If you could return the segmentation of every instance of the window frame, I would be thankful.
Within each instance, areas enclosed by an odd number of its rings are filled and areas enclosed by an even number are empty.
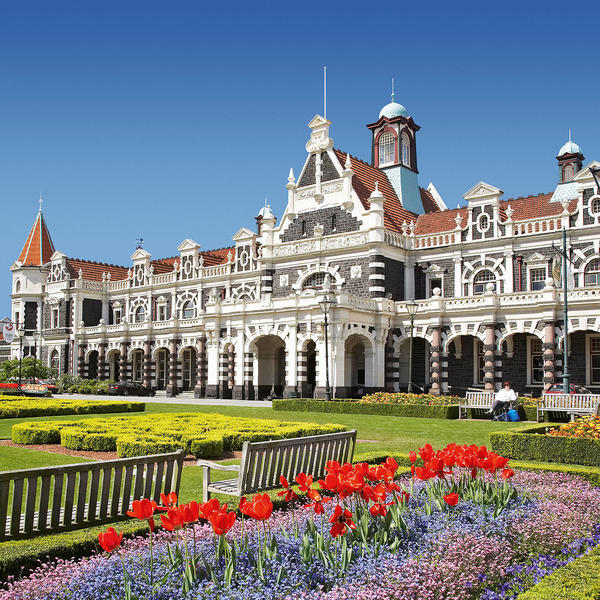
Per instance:
[[[597,355],[600,363],[600,335],[586,335],[586,386],[600,386],[600,364],[598,367],[594,367],[593,362],[593,357]],[[593,346],[596,339],[599,343],[599,347],[597,351],[594,351]],[[594,380],[593,374],[594,370],[598,372],[598,379]]]
[[[397,139],[395,134],[391,129],[386,129],[380,135],[377,143],[378,161],[378,166],[381,167],[389,166],[394,164],[396,160],[396,145]],[[383,160],[388,159],[390,160]]]
[[[135,308],[134,313],[133,323],[141,323],[145,322],[146,318],[146,310],[144,306],[145,305],[139,305]]]
[[[529,291],[539,291],[545,289],[545,280],[548,276],[547,265],[528,265],[527,269],[527,273],[528,287]],[[533,281],[533,272],[540,271],[544,272],[543,279],[539,280]],[[541,287],[534,287],[533,284],[536,283],[541,283]]]
[[[132,362],[132,381],[137,382],[143,382],[143,352],[140,348],[133,351]]]
[[[60,312],[58,307],[54,307],[52,308],[51,309],[51,329],[58,329],[60,326]]]
[[[473,296],[484,295],[487,290],[487,283],[494,283],[494,289],[497,289],[498,278],[496,273],[489,268],[485,267],[480,269],[474,273],[471,284],[471,291]],[[477,279],[483,272],[489,272],[493,277],[493,279],[488,279],[482,282],[478,282]],[[475,292],[475,285],[483,285],[482,292]]]
[[[401,164],[409,168],[412,168],[412,158],[411,153],[412,141],[411,137],[405,129],[401,132],[400,141],[400,156]]]
[[[600,257],[595,257],[588,262],[585,266],[583,274],[583,287],[596,287],[600,286]],[[595,284],[588,284],[588,271],[593,263],[596,263],[596,269],[592,272],[595,277]]]
[[[478,338],[474,336],[473,343],[473,382],[476,386],[485,385],[485,351],[483,342]]]
[[[185,300],[181,307],[181,320],[196,318],[196,309],[193,302],[190,300]]]
[[[536,336],[528,336],[527,341],[527,385],[535,387],[543,387],[544,383],[544,361],[543,357],[544,353],[543,345],[543,341]],[[534,372],[540,371],[540,380],[534,379]],[[535,358],[539,358],[540,362],[539,366],[535,366],[534,361]],[[536,345],[539,344],[539,350],[533,348]]]

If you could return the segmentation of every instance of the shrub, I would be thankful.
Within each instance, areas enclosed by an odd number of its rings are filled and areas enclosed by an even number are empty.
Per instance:
[[[350,401],[337,399],[333,401],[326,401],[306,399],[275,399],[273,403],[273,410],[282,411],[316,412],[333,413],[378,415],[408,417],[414,417],[448,419],[458,419],[458,405],[440,406],[414,405],[395,403],[365,403],[361,401]]]
[[[199,458],[219,458],[224,450],[240,450],[244,442],[315,435],[347,430],[346,426],[330,424],[322,425],[311,423],[292,423],[261,419],[237,418],[216,414],[204,415],[196,413],[176,413],[133,417],[91,418],[86,420],[25,423],[13,426],[13,441],[26,444],[41,443],[62,443],[66,448],[102,451],[116,450],[119,456],[126,457],[169,452],[179,449],[190,451]]]
[[[555,571],[529,590],[519,595],[517,600],[592,600],[600,598],[600,580],[598,576],[600,569],[600,545],[569,564]]]
[[[525,460],[536,460],[561,463],[600,466],[600,440],[569,437],[558,437],[545,435],[548,428],[545,424],[536,426],[529,426],[504,432],[496,432],[490,433],[490,441],[492,449],[503,456]]]
[[[17,418],[37,416],[50,416],[76,414],[97,414],[131,412],[143,412],[145,408],[145,402],[102,401],[67,399],[28,399],[16,397],[3,397],[0,401],[0,418]]]

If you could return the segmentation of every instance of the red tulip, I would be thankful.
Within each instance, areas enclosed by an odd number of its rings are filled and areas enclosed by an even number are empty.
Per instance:
[[[355,530],[356,526],[352,519],[352,514],[348,509],[342,509],[341,505],[337,505],[329,520],[329,522],[333,524],[330,530],[331,537],[337,537],[345,534],[348,528]]]
[[[308,477],[305,473],[301,473],[296,476],[295,481],[298,483],[300,491],[307,492],[311,487],[313,483],[313,476],[308,474]]]
[[[371,515],[374,516],[385,516],[387,513],[387,509],[385,504],[377,503],[371,506],[369,510]]]
[[[210,516],[213,512],[221,510],[219,502],[215,497],[203,504],[199,505],[199,517],[208,520]],[[224,505],[225,511],[228,505]],[[241,500],[240,503],[241,506]]]
[[[433,449],[431,445],[432,444],[426,444],[423,448],[419,449],[419,454],[424,462],[426,462],[430,460],[433,456]]]
[[[182,528],[185,523],[185,520],[183,512],[182,507],[176,507],[168,510],[167,514],[160,515],[160,520],[161,518],[163,528],[169,531],[177,530]]]
[[[412,451],[410,451],[409,454],[409,459],[411,463],[415,463],[417,456],[416,452]]]
[[[514,471],[511,469],[504,469],[502,472],[501,477],[504,479],[508,479],[513,477],[514,475]]]
[[[337,475],[332,473],[328,473],[324,480],[319,480],[318,482],[321,488],[333,492],[338,492],[338,488],[340,487],[340,481]]]
[[[198,521],[200,516],[199,511],[200,507],[198,503],[194,501],[192,501],[189,503],[181,506],[182,513],[185,523],[193,523]]]
[[[157,508],[160,510],[166,510],[173,507],[177,505],[178,501],[177,493],[171,491],[167,496],[163,493],[160,494],[161,501],[163,504],[163,506]]]
[[[134,500],[132,503],[132,510],[125,513],[129,516],[142,520],[146,520],[150,518],[154,513],[157,507],[156,501],[151,501],[147,499],[140,500]]]
[[[391,474],[395,474],[398,468],[398,464],[396,460],[392,457],[388,457],[384,463],[383,466],[389,471],[393,473]]]
[[[214,531],[216,535],[224,535],[230,530],[234,523],[236,519],[236,513],[232,511],[228,513],[225,511],[214,511],[210,516],[208,520],[212,526]]]
[[[454,506],[458,503],[459,497],[458,493],[453,493],[446,495],[443,497],[446,503],[450,506]]]
[[[112,552],[120,546],[123,538],[123,533],[119,534],[118,535],[113,527],[109,527],[105,533],[99,533],[98,536],[100,546],[108,553]]]
[[[273,509],[273,505],[269,495],[265,493],[266,494],[256,494],[254,497],[252,502],[244,501],[243,505],[240,501],[240,510],[248,516],[257,520],[266,520],[271,516]]]
[[[312,489],[307,492],[308,498],[314,502],[305,505],[305,508],[313,508],[316,515],[317,514],[324,514],[324,509],[323,505],[333,499],[330,497],[322,497],[320,493],[316,490]]]

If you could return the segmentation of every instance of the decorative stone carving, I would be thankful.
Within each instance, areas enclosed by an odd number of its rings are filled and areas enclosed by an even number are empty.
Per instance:
[[[360,279],[362,275],[362,269],[361,265],[352,265],[350,269],[351,280],[352,279]]]
[[[289,284],[289,275],[287,274],[281,274],[280,277],[279,283],[281,287],[287,287]]]

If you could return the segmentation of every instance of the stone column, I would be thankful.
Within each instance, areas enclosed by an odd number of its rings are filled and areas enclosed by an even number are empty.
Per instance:
[[[254,353],[252,352],[245,352],[244,355],[244,390],[245,398],[249,400],[255,400],[255,391],[253,381]]]
[[[99,344],[98,355],[98,379],[103,381],[106,377],[106,351],[107,343],[102,342]]]
[[[495,368],[495,328],[494,323],[487,323],[485,327],[484,360],[485,361],[484,368],[484,382],[486,391],[495,391],[495,374],[494,376]]]
[[[122,381],[129,380],[128,367],[127,352],[128,342],[124,341],[121,344],[119,360],[119,375],[118,380]]]
[[[85,346],[79,343],[78,348],[77,373],[79,377],[85,377]]]
[[[382,298],[385,294],[385,264],[383,256],[379,255],[371,255],[369,258],[369,298]]]
[[[194,389],[194,398],[203,398],[206,393],[206,338],[203,337],[198,340],[197,347],[197,368],[196,385]]]
[[[144,343],[143,366],[143,382],[146,387],[150,388],[152,384],[151,373],[151,359],[152,341],[148,338]]]
[[[553,321],[545,322],[544,333],[544,342],[542,346],[544,352],[543,356],[544,362],[544,376],[543,380],[544,384],[544,389],[553,384],[555,379],[555,351],[556,347],[555,340],[555,325]]]
[[[245,380],[244,376],[245,364],[245,356],[242,350],[244,346],[244,337],[243,330],[239,328],[237,335],[237,348],[241,349],[233,357],[233,373],[231,373],[231,378],[233,383],[232,392],[232,398],[237,399],[245,399]]]
[[[388,392],[397,392],[399,389],[399,362],[398,357],[394,355],[393,339],[391,334],[390,334],[387,341],[385,349],[385,390]]]
[[[171,339],[169,345],[169,381],[166,392],[167,397],[175,397],[178,392],[178,371],[177,348],[177,339]]]
[[[283,392],[283,396],[288,399],[291,395],[295,395],[297,391],[297,346],[296,331],[290,333],[286,342],[285,351],[286,360],[285,363],[285,386]]]
[[[216,332],[214,332],[207,340],[207,373],[206,396],[208,398],[215,398],[219,397],[219,365],[218,338]]]
[[[303,350],[298,350],[296,356],[296,364],[297,390],[301,398],[306,398],[309,394],[307,378],[307,353]]]
[[[434,327],[432,331],[432,341],[430,347],[430,374],[431,384],[430,393],[436,395],[441,395],[441,332],[439,327]]]

